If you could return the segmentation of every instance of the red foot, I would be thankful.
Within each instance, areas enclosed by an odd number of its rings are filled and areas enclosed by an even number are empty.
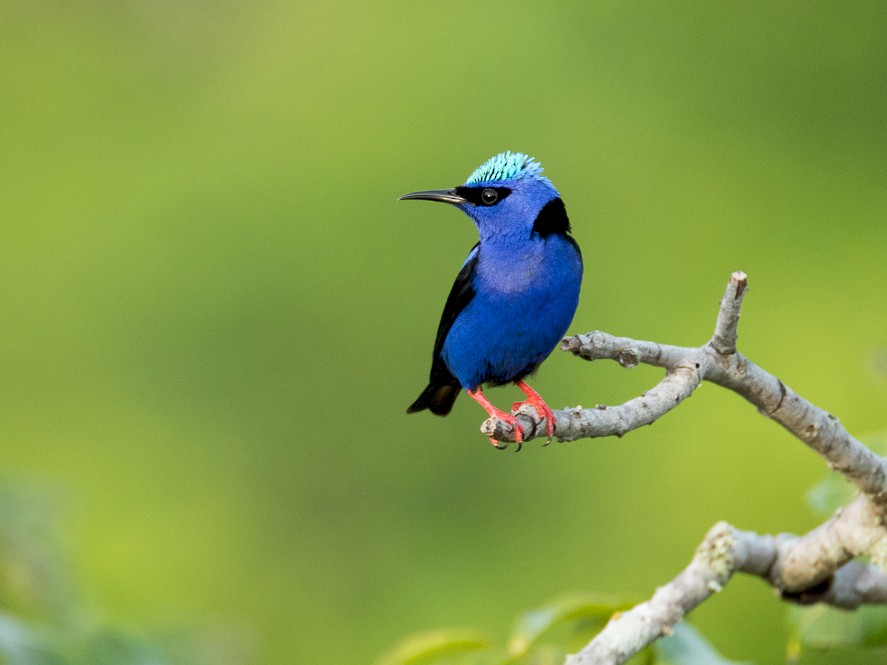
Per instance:
[[[521,379],[514,384],[522,390],[528,399],[522,402],[515,402],[511,407],[514,412],[527,403],[535,409],[540,418],[544,418],[546,422],[547,433],[548,437],[546,445],[550,444],[553,436],[555,419],[553,411],[547,405],[538,393]]]
[[[483,394],[482,390],[479,386],[476,390],[467,390],[468,395],[480,404],[490,416],[499,419],[499,420],[512,426],[515,440],[520,448],[523,437],[523,432],[521,427],[514,416],[504,412],[491,404]],[[503,448],[497,440],[490,438],[491,444],[498,448]]]

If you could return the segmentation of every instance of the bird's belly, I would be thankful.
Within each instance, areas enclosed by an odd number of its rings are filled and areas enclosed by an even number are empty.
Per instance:
[[[529,287],[510,289],[520,280],[519,276],[511,280],[504,281],[508,288],[481,289],[452,325],[442,349],[443,359],[451,373],[467,388],[475,388],[483,383],[499,384],[518,379],[532,372],[551,352],[565,333],[574,315],[578,299],[579,284],[574,280],[552,280]]]

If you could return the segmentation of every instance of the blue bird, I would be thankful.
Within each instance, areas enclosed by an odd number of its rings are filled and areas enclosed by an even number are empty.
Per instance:
[[[480,241],[472,248],[453,285],[440,320],[433,355],[429,385],[407,410],[407,414],[427,409],[436,415],[447,416],[462,388],[491,415],[512,426],[516,442],[520,445],[524,432],[514,416],[495,408],[482,393],[482,384],[499,385],[514,382],[528,398],[512,405],[512,411],[527,403],[534,407],[540,419],[545,418],[549,443],[552,437],[555,419],[551,409],[523,379],[530,374],[546,359],[566,332],[577,307],[583,271],[581,253],[572,233],[564,202],[550,181],[542,175],[542,166],[525,154],[507,151],[489,159],[472,173],[464,184],[448,190],[419,191],[404,195],[398,200],[427,200],[447,203],[458,207],[476,224]],[[500,448],[495,438],[489,441]]]

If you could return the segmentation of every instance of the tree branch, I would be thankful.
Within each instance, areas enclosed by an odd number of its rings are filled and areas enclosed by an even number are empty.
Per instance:
[[[725,586],[735,572],[756,575],[781,592],[783,600],[805,604],[821,602],[851,610],[863,603],[887,603],[887,461],[849,434],[838,419],[798,395],[775,376],[763,370],[736,350],[741,305],[747,290],[747,276],[741,271],[732,274],[721,302],[712,338],[701,347],[680,347],[620,337],[597,331],[564,339],[561,348],[587,360],[611,359],[630,369],[641,363],[666,369],[666,376],[643,395],[615,407],[578,408],[556,411],[555,435],[561,441],[621,435],[653,422],[683,402],[705,380],[736,392],[820,455],[830,468],[840,473],[859,490],[861,495],[823,524],[803,536],[784,534],[773,536],[741,531],[721,521],[709,531],[691,562],[675,579],[658,589],[650,600],[614,617],[581,653],[568,657],[567,665],[621,664],[658,637],[669,634],[685,614]],[[527,441],[545,432],[544,425],[532,407],[524,406],[516,413]],[[491,417],[482,424],[482,432],[502,442],[513,441],[511,426]],[[852,560],[860,556],[869,556],[871,564]]]
[[[630,370],[640,363],[666,368],[666,376],[655,386],[641,396],[615,407],[598,406],[592,409],[575,408],[555,412],[555,436],[561,441],[621,435],[651,423],[684,401],[702,381],[709,381],[738,393],[758,408],[760,412],[779,423],[825,459],[831,468],[841,473],[860,490],[878,504],[887,504],[887,460],[875,454],[847,432],[838,419],[801,397],[776,377],[757,366],[736,350],[737,329],[741,304],[747,289],[747,275],[738,271],[731,276],[722,300],[713,337],[701,347],[681,347],[615,336],[599,331],[564,338],[560,348],[589,361],[604,359],[615,360]],[[539,419],[533,407],[525,405],[516,413],[523,428],[525,442],[545,433],[544,419]],[[491,416],[480,428],[485,434],[503,442],[514,442],[512,427]]]
[[[601,633],[580,652],[567,658],[566,665],[610,665],[624,662],[656,639],[671,634],[672,628],[686,614],[715,593],[721,591],[735,572],[742,572],[758,576],[780,588],[775,578],[780,570],[797,567],[791,562],[792,552],[800,548],[810,552],[827,538],[816,530],[802,537],[776,537],[738,530],[724,522],[719,522],[709,532],[699,546],[691,563],[672,581],[658,589],[651,599],[613,617]],[[887,603],[887,574],[870,564],[853,561],[839,569],[828,582],[796,594],[783,593],[783,598],[804,604],[823,602],[845,609],[854,609],[864,603]]]

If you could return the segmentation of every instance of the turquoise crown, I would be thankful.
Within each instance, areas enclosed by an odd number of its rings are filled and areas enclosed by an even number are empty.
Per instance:
[[[506,180],[520,179],[528,177],[539,176],[543,170],[541,164],[526,154],[517,152],[506,151],[487,160],[470,175],[465,184],[475,184]]]

